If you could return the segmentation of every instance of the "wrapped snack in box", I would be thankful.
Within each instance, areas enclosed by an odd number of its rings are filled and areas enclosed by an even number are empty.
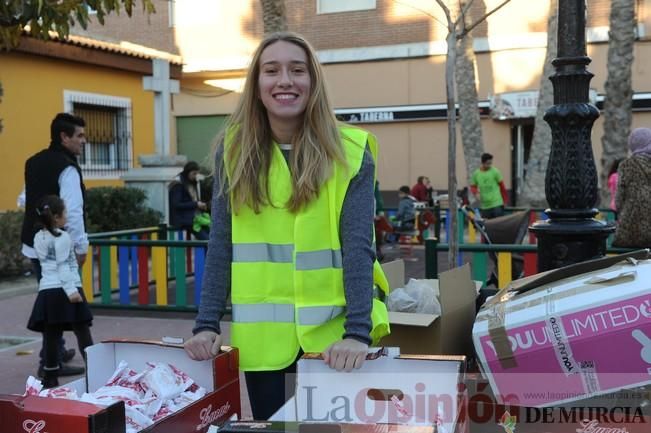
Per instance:
[[[28,393],[24,396],[14,396],[0,395],[0,419],[10,420],[3,425],[2,433],[23,433],[27,432],[54,433],[120,433],[141,431],[148,433],[207,432],[211,425],[223,422],[240,413],[238,354],[237,349],[227,348],[214,359],[206,361],[193,361],[186,354],[182,346],[157,342],[114,340],[97,344],[87,349],[88,363],[87,377],[67,384],[64,391],[46,391],[58,399],[37,396],[40,390],[35,382],[28,382]],[[187,390],[179,393],[171,402],[176,412],[157,406],[153,398],[146,410],[152,413],[153,421],[143,415],[141,409],[130,406],[128,396],[135,392],[136,382],[148,384],[152,398],[156,391],[164,394],[172,391],[177,384]],[[84,398],[84,394],[101,390],[99,394],[107,398],[108,405],[94,403],[101,401],[92,396]],[[133,380],[136,372],[151,372],[153,380]],[[169,377],[159,381],[161,372],[167,372],[178,369],[172,384]],[[74,392],[85,401],[67,400]],[[123,359],[128,366],[119,364]],[[113,386],[105,387],[110,382]]]

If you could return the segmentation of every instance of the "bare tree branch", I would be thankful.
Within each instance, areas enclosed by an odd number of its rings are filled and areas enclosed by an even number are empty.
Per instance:
[[[471,24],[468,28],[464,28],[462,32],[457,35],[458,40],[459,39],[463,38],[466,34],[470,32],[476,27],[484,21],[491,15],[496,12],[511,1],[509,0],[504,0],[502,3],[489,12],[482,17],[478,19],[475,23]],[[437,0],[438,3],[441,0]]]
[[[445,3],[441,0],[436,0],[437,3],[441,8],[444,12],[448,23],[448,27],[449,31],[453,31],[454,29],[454,24],[451,18],[451,14],[449,9]]]
[[[395,4],[396,3],[411,8],[420,12],[428,16],[433,19],[440,24],[445,27],[447,27],[448,26],[444,23],[434,15],[425,10],[412,5],[398,0],[393,0]]]

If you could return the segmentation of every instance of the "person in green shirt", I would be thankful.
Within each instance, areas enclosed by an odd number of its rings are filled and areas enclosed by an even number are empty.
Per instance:
[[[501,172],[492,165],[494,156],[488,153],[484,153],[481,157],[481,164],[479,169],[475,170],[472,176],[470,188],[473,194],[480,202],[480,211],[482,218],[487,219],[498,217],[504,215],[504,205],[507,201],[507,193]]]

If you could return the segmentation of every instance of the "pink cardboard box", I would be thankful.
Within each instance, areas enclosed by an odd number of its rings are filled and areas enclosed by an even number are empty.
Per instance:
[[[622,261],[612,257],[517,281],[489,302],[478,314],[473,330],[473,340],[481,367],[489,380],[499,403],[513,403],[533,407],[556,405],[651,383],[651,261]]]

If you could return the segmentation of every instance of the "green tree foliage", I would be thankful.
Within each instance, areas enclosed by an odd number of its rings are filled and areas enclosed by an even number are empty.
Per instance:
[[[50,31],[54,31],[62,38],[66,38],[72,25],[78,24],[85,29],[90,21],[89,10],[93,10],[97,21],[103,25],[105,16],[112,13],[119,13],[123,10],[130,17],[138,1],[134,0],[1,0],[0,5],[0,46],[9,49],[18,45],[22,32],[27,29],[31,36],[41,39],[48,39]],[[156,12],[152,0],[140,0],[142,8],[148,14]]]
[[[98,187],[89,189],[86,194],[87,232],[93,233],[113,231],[155,226],[161,221],[162,215],[158,212],[146,206],[146,192],[140,189],[128,187]]]

